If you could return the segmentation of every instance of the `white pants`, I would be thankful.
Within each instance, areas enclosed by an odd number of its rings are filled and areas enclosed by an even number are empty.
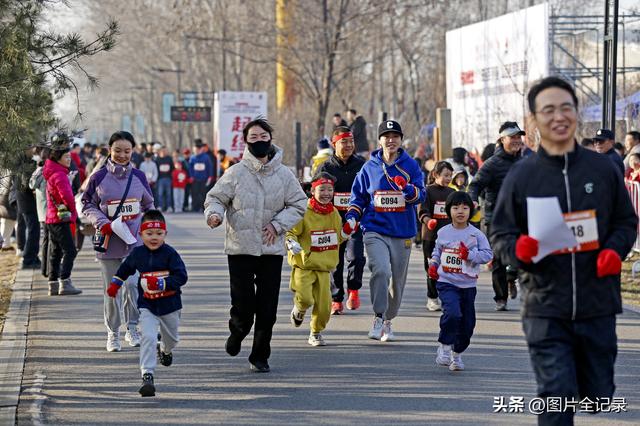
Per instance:
[[[141,374],[149,373],[154,374],[155,368],[157,364],[157,339],[158,327],[160,330],[161,337],[160,348],[166,354],[171,353],[179,341],[178,329],[180,320],[181,310],[176,311],[162,316],[157,316],[145,308],[140,309],[139,326],[139,330],[141,334],[140,359],[140,364]]]
[[[122,322],[122,316],[128,328],[134,328],[138,322],[139,313],[137,306],[138,288],[137,290],[138,272],[128,279],[114,298],[109,297],[106,291],[112,279],[124,259],[99,259],[103,281],[104,322],[109,332],[118,332]]]
[[[0,221],[0,231],[2,238],[5,242],[5,246],[10,246],[10,239],[16,223],[16,221],[10,219],[2,218]]]

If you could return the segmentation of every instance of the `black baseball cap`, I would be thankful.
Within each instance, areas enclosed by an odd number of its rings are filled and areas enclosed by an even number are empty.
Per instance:
[[[501,124],[499,129],[500,137],[508,137],[518,135],[524,136],[526,134],[525,131],[521,130],[516,122],[512,122],[508,121]]]
[[[598,141],[611,140],[615,140],[615,135],[611,130],[607,129],[598,129],[595,136],[593,139],[597,142]]]
[[[387,120],[380,123],[378,130],[378,139],[385,133],[394,132],[400,134],[401,138],[403,137],[403,134],[401,126],[397,121],[391,120]]]

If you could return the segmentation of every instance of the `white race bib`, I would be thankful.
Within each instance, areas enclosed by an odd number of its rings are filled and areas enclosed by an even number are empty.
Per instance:
[[[337,234],[335,230],[326,230],[322,231],[311,231],[311,246],[310,248],[312,252],[319,252],[338,249],[338,238]]]
[[[374,196],[374,208],[376,212],[405,212],[405,199],[403,193],[400,191],[375,191]]]
[[[334,194],[334,201],[333,203],[337,210],[344,211],[348,209],[350,197],[351,197],[351,193],[347,192],[337,192],[335,193]]]
[[[460,257],[459,249],[444,248],[441,254],[441,266],[444,272],[453,273],[463,273],[463,265],[464,261]]]
[[[166,278],[170,275],[170,271],[155,271],[153,272],[145,272],[140,274],[140,284],[144,292],[143,297],[147,299],[156,299],[171,296],[177,293],[176,291],[170,290],[159,291],[155,290],[149,291],[147,286],[145,282],[147,277],[154,276],[160,278]]]
[[[165,173],[170,171],[170,165],[168,164],[163,164],[159,166],[159,171]]]
[[[437,201],[434,206],[433,213],[433,218],[436,219],[447,219],[448,216],[447,216],[445,208],[445,202],[443,201]]]
[[[140,214],[140,203],[138,199],[133,198],[125,200],[120,211],[120,215],[123,221],[134,219]],[[107,212],[110,217],[112,217],[115,215],[117,208],[120,203],[120,200],[110,200],[107,205]]]
[[[195,163],[194,166],[194,170],[197,171],[205,171],[206,167],[205,163]]]
[[[599,240],[596,213],[593,209],[562,214],[566,224],[573,233],[579,245],[573,248],[567,248],[554,252],[554,254],[561,254],[590,251],[599,249]]]

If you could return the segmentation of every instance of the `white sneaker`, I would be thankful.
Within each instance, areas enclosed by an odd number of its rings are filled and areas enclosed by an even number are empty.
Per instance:
[[[382,336],[380,340],[384,342],[396,340],[392,330],[391,325],[391,321],[386,319],[383,323]]]
[[[427,298],[427,304],[426,306],[428,311],[440,311],[442,310],[441,303],[439,299],[440,298]]]
[[[436,364],[443,366],[451,366],[451,346],[449,345],[440,344],[437,350]]]
[[[136,327],[135,326],[132,328],[128,328],[125,335],[125,341],[132,347],[139,347],[141,342],[141,337]]]
[[[108,335],[107,341],[106,348],[108,352],[117,352],[121,351],[121,345],[119,339],[119,332],[109,332]]]
[[[379,340],[382,338],[383,330],[383,320],[381,317],[376,316],[374,319],[371,330],[368,334],[369,339],[374,339]]]
[[[321,334],[317,333],[319,334],[310,334],[308,340],[308,344],[312,345],[313,346],[325,346],[326,344]]]
[[[451,362],[449,366],[449,370],[454,371],[460,371],[464,370],[464,363],[463,363],[461,358],[461,354],[452,351],[451,354]]]
[[[305,314],[304,310],[300,312],[296,306],[294,306],[291,312],[290,320],[292,325],[296,327],[300,327],[300,326],[303,322]]]

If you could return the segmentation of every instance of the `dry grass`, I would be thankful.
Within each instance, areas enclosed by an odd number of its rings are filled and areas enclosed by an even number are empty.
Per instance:
[[[10,303],[13,283],[15,282],[16,272],[20,262],[20,258],[16,257],[14,250],[6,251],[2,250],[0,253],[0,334],[3,328],[6,315]]]
[[[632,278],[631,269],[634,262],[640,260],[640,254],[635,253],[632,257],[627,259],[623,263],[621,280],[622,284],[622,294],[623,302],[640,308],[640,274],[637,274],[635,279]]]

